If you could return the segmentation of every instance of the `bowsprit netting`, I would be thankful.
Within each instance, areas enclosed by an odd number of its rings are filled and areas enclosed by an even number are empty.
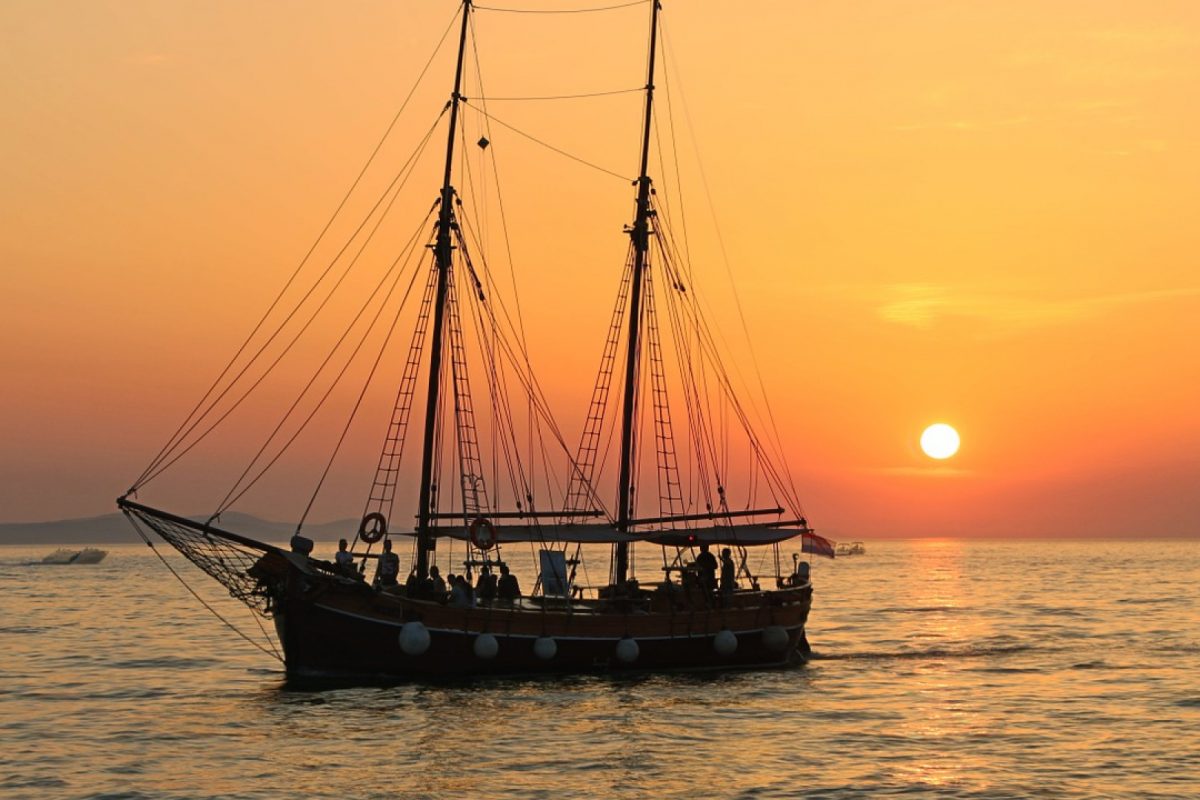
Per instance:
[[[270,616],[273,606],[266,588],[251,573],[252,567],[265,555],[272,552],[282,554],[278,548],[214,528],[210,525],[193,521],[128,501],[121,508],[134,522],[136,527],[140,523],[151,529],[190,561],[224,586],[232,597],[238,599],[261,616]]]

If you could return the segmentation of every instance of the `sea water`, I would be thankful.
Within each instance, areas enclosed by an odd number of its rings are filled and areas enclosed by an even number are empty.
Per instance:
[[[815,597],[808,635],[817,656],[806,666],[785,670],[703,675],[598,676],[305,691],[287,687],[278,663],[215,619],[144,546],[117,546],[99,566],[32,566],[55,546],[0,548],[0,796],[15,798],[474,798],[755,798],[895,796],[966,798],[1200,798],[1200,542],[989,542],[926,540],[868,543],[866,555],[814,563]],[[261,641],[258,624],[206,576],[175,555],[169,560],[198,592],[241,630]]]

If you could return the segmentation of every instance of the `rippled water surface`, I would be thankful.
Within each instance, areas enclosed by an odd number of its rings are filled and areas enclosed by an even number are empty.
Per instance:
[[[1200,543],[983,543],[920,541],[868,544],[867,555],[814,564],[816,592],[808,635],[819,658],[798,669],[698,677],[585,678],[304,691],[286,688],[278,664],[222,626],[195,601],[145,547],[118,546],[97,566],[28,566],[54,547],[0,549],[0,796],[40,798],[517,797],[864,797],[889,796],[999,798],[1200,797]],[[189,582],[248,631],[255,623],[196,571],[178,562]]]

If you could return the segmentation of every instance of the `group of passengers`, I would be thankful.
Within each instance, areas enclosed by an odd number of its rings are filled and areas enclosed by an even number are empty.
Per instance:
[[[498,575],[493,572],[490,564],[484,564],[474,587],[466,575],[448,574],[444,580],[437,565],[431,565],[428,576],[419,579],[415,571],[410,575],[405,585],[407,596],[431,600],[462,608],[495,605],[513,606],[522,595],[518,579],[511,572],[507,564],[498,563]],[[393,552],[391,539],[384,539],[383,552],[379,555],[373,585],[376,589],[384,591],[397,587],[400,564],[398,555]],[[340,539],[335,559],[336,568],[348,577],[361,577],[346,539]]]
[[[512,606],[522,595],[518,580],[505,563],[498,563],[499,576],[493,572],[490,564],[484,564],[474,587],[467,576],[450,574],[444,580],[437,565],[430,566],[428,577],[421,579],[413,571],[406,584],[407,596],[438,601],[453,607],[467,607],[499,605]],[[736,569],[730,547],[721,549],[720,565],[705,542],[699,545],[700,551],[693,563],[701,587],[708,596],[717,595],[723,598],[732,595],[737,588]],[[381,591],[398,586],[399,558],[393,551],[391,539],[384,539],[374,578],[374,586]],[[337,568],[348,575],[359,576],[345,539],[340,539],[335,561]]]
[[[511,572],[507,564],[498,563],[498,575],[494,573],[488,563],[483,566],[474,588],[466,575],[448,575],[449,591],[443,595],[436,595],[430,599],[444,600],[451,607],[501,606],[512,607],[522,595],[518,579]],[[431,575],[436,573],[438,567],[432,566]]]

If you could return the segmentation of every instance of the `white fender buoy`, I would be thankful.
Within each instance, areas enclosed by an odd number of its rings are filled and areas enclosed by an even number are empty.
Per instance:
[[[554,658],[557,652],[557,644],[554,638],[548,637],[538,637],[533,644],[533,650],[535,654],[539,659],[548,661]]]
[[[776,652],[782,652],[788,648],[790,642],[790,638],[785,628],[777,625],[773,625],[765,628],[762,634],[762,640],[765,647],[770,650]]]
[[[636,641],[631,638],[627,637],[619,640],[616,646],[616,655],[619,660],[624,663],[632,663],[638,658],[639,652],[639,647]]]
[[[473,644],[473,649],[475,656],[486,661],[492,659],[497,655],[499,647],[498,641],[494,635],[489,633],[483,633],[476,637]]]
[[[733,654],[737,650],[738,642],[736,635],[728,629],[724,629],[717,633],[713,641],[714,650],[721,656],[728,656]]]
[[[411,656],[418,656],[423,654],[430,648],[431,638],[428,630],[424,624],[418,621],[405,622],[399,633],[399,644],[404,653]]]

